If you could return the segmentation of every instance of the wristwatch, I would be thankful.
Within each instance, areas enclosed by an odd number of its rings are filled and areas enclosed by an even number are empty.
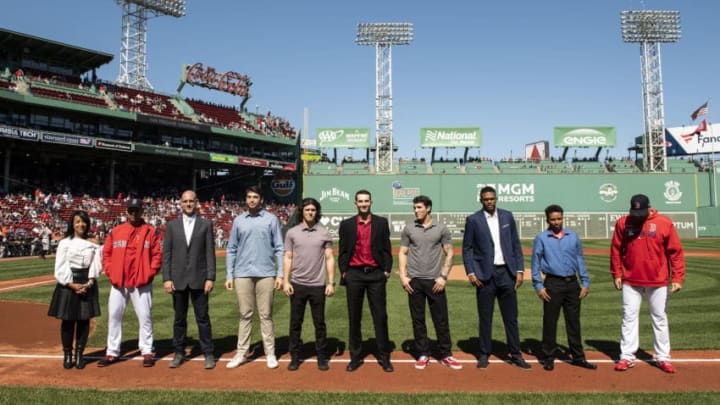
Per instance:
[[[448,280],[448,275],[446,274],[441,274],[440,276],[446,281]]]
[[[336,285],[336,283],[334,282],[330,282],[332,283],[328,283],[328,286],[332,286],[335,287]]]

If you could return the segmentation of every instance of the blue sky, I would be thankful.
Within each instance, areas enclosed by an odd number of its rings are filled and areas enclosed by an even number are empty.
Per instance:
[[[187,16],[180,18],[162,17],[149,20],[148,47],[149,80],[158,92],[173,93],[177,86],[182,63],[201,62],[222,71],[234,71],[249,75],[254,83],[248,109],[258,108],[289,119],[296,128],[303,128],[303,108],[310,108],[310,138],[318,127],[374,127],[375,70],[375,48],[354,45],[356,26],[359,22],[414,22],[414,43],[393,49],[394,134],[400,157],[429,157],[429,150],[419,148],[419,128],[475,126],[483,128],[483,148],[471,154],[497,158],[523,155],[525,143],[548,139],[554,157],[562,152],[552,146],[552,127],[571,125],[605,125],[617,128],[618,142],[609,154],[624,157],[634,137],[643,133],[639,45],[623,43],[620,31],[620,11],[649,8],[681,11],[682,38],[678,43],[662,45],[662,57],[666,126],[691,125],[689,114],[710,97],[710,119],[715,116],[715,101],[720,102],[720,82],[717,78],[720,2],[713,0],[660,1],[592,0],[441,1],[295,1],[187,0]],[[4,7],[0,17],[0,27],[110,53],[116,58],[98,72],[100,78],[113,80],[118,76],[122,9],[112,0],[36,0],[22,7]],[[224,104],[239,104],[239,98],[187,85],[182,94]],[[441,151],[440,156],[457,156],[459,151]],[[578,156],[588,156],[591,150],[580,150]]]

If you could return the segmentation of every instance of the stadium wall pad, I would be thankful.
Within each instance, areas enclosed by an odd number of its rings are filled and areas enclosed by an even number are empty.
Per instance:
[[[537,232],[545,229],[544,208],[551,204],[560,204],[565,210],[566,226],[579,232],[582,238],[611,239],[615,220],[627,212],[631,196],[640,192],[649,196],[652,206],[673,219],[682,239],[706,236],[720,236],[720,214],[712,202],[718,192],[712,188],[713,179],[716,188],[720,182],[711,173],[699,172],[694,173],[594,174],[503,174],[481,175],[464,174],[308,175],[304,177],[303,196],[317,198],[322,204],[323,222],[335,236],[341,219],[355,214],[354,195],[357,190],[366,189],[372,193],[373,212],[389,217],[392,237],[397,239],[405,223],[413,220],[412,199],[419,194],[428,195],[433,201],[433,214],[451,229],[454,237],[461,237],[466,216],[480,209],[478,192],[486,185],[493,186],[498,192],[498,207],[514,211],[522,239],[532,239]]]

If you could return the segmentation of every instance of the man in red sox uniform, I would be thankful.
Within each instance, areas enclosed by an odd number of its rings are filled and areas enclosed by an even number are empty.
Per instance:
[[[162,247],[158,230],[144,221],[142,200],[132,197],[127,204],[128,221],[113,228],[106,238],[103,248],[103,270],[112,284],[109,296],[108,311],[108,332],[106,354],[98,363],[98,367],[104,367],[119,361],[122,333],[122,321],[128,299],[132,301],[139,324],[139,348],[143,357],[143,367],[150,367],[154,366],[153,327],[151,312],[152,306],[152,282],[162,265]]]
[[[670,343],[668,319],[666,310],[668,287],[669,283],[671,294],[681,290],[685,274],[685,263],[683,249],[674,225],[668,217],[661,215],[651,207],[647,196],[639,194],[632,197],[629,214],[617,220],[611,245],[611,270],[615,288],[622,291],[623,307],[623,315],[620,346],[621,350],[620,360],[615,366],[615,371],[625,371],[634,366],[635,354],[639,347],[639,313],[643,296],[647,298],[649,307],[654,335],[654,357],[657,367],[668,373],[675,373],[675,369],[670,360]]]

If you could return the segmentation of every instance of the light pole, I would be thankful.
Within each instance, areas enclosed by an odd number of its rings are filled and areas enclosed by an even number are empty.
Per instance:
[[[643,170],[651,172],[667,172],[667,156],[665,134],[663,87],[660,51],[660,43],[668,43],[677,42],[681,35],[679,11],[650,10],[621,11],[621,28],[624,42],[640,43],[640,52],[644,125],[644,133]]]
[[[122,30],[120,70],[116,83],[138,89],[153,89],[146,76],[147,66],[147,22],[148,16],[168,15],[175,17],[185,16],[185,0],[116,0],[117,4],[121,5],[123,9],[122,24]]]
[[[413,39],[413,23],[359,23],[357,29],[356,44],[376,47],[376,138],[375,173],[393,173],[393,153],[394,145],[393,141],[392,92],[392,45],[408,45]]]

